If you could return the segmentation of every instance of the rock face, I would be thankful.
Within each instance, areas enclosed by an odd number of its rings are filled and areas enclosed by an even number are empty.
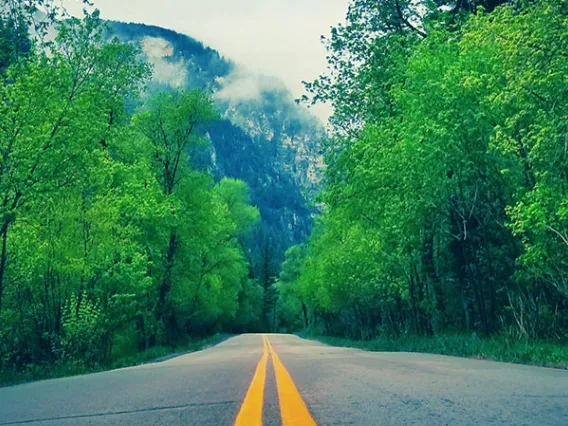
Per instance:
[[[320,153],[320,144],[325,135],[323,127],[316,118],[295,103],[289,91],[280,80],[271,77],[255,75],[220,56],[218,52],[187,36],[158,27],[110,22],[108,37],[117,37],[124,41],[138,44],[149,62],[154,65],[154,75],[149,90],[176,88],[201,88],[211,93],[222,116],[221,120],[210,127],[207,133],[211,143],[208,151],[191,153],[191,160],[197,167],[208,168],[217,179],[225,176],[244,180],[250,187],[252,200],[261,212],[262,224],[247,243],[256,277],[266,284],[277,272],[285,251],[289,246],[302,242],[310,232],[313,211],[309,201],[318,188],[323,163]]]

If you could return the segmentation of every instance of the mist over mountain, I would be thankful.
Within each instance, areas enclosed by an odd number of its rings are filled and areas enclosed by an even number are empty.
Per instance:
[[[279,79],[255,74],[221,56],[217,51],[190,37],[167,29],[141,24],[109,22],[108,36],[139,45],[146,58],[154,67],[153,79],[149,84],[149,92],[166,89],[199,88],[211,92],[222,118],[207,130],[210,147],[189,153],[195,167],[208,169],[216,178],[229,177],[243,180],[249,185],[253,204],[261,211],[262,223],[247,243],[254,276],[267,286],[277,274],[287,248],[303,241],[309,234],[314,210],[310,201],[320,182],[322,162],[319,145],[325,135],[322,124],[304,108],[296,104],[290,92]]]

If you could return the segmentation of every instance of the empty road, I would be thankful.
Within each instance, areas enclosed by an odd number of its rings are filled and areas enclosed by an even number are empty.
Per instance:
[[[242,335],[205,350],[158,363],[83,376],[35,382],[0,389],[0,425],[67,426],[108,425],[197,425],[201,426],[318,425],[568,425],[568,371],[433,355],[400,353],[375,353],[352,349],[332,347],[290,335]]]

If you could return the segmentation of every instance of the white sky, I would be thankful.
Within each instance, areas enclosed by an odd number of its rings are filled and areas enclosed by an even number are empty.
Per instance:
[[[325,50],[319,39],[322,34],[328,35],[330,27],[344,20],[349,0],[93,0],[103,18],[128,22],[137,22],[165,27],[195,38],[216,49],[223,55],[244,66],[251,71],[281,78],[291,90],[295,97],[299,97],[304,93],[302,80],[310,81],[326,70]],[[63,0],[69,12],[80,15],[82,8],[78,0]],[[330,115],[330,107],[318,106],[312,111],[324,121]]]

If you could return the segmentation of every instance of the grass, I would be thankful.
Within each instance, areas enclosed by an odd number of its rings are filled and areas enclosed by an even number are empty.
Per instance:
[[[307,337],[333,346],[350,347],[371,351],[384,352],[416,352],[437,354],[471,358],[484,359],[557,368],[568,369],[568,342],[521,341],[500,337],[481,338],[476,336],[456,334],[449,335],[439,335],[431,337],[417,336],[407,336],[395,338],[389,338],[381,337],[366,341],[354,340],[336,337],[308,335]]]
[[[133,355],[120,357],[110,363],[109,365],[90,368],[86,367],[80,363],[66,362],[47,367],[32,365],[24,372],[14,372],[6,371],[0,372],[0,387],[13,385],[32,381],[59,378],[99,372],[162,361],[181,355],[201,350],[219,343],[232,336],[229,334],[218,334],[204,339],[193,339],[181,345],[171,347],[157,346]]]
[[[223,341],[232,336],[229,334],[215,334],[217,335],[202,339],[195,339],[175,347],[169,347],[157,346],[131,356],[122,357],[113,362],[111,369],[121,368],[155,362],[160,362],[181,355],[205,349],[208,347],[213,346]]]

